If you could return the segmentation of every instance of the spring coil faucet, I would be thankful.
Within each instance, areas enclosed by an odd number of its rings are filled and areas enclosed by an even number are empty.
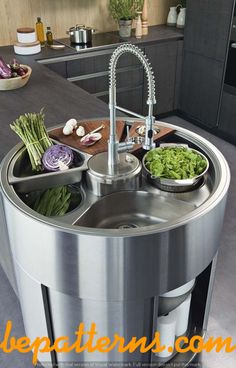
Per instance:
[[[149,150],[156,146],[153,142],[153,124],[155,121],[153,114],[153,106],[156,102],[155,93],[155,83],[154,74],[151,66],[145,54],[137,47],[131,44],[123,44],[116,49],[113,53],[110,60],[109,69],[109,98],[110,120],[110,135],[108,143],[108,165],[112,172],[119,161],[119,152],[123,152],[133,147],[130,142],[126,143],[119,143],[116,136],[116,110],[124,111],[133,115],[144,119],[146,124],[145,139],[143,146],[144,150]],[[116,105],[116,71],[117,63],[121,55],[125,53],[130,53],[136,56],[140,61],[143,65],[146,74],[148,85],[148,97],[147,101],[148,107],[148,116],[144,117],[140,115],[130,111],[122,108]]]

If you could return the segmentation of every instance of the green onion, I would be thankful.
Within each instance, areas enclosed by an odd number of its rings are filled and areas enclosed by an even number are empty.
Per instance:
[[[44,118],[43,109],[38,113],[27,113],[22,115],[11,124],[10,125],[11,129],[19,136],[25,145],[29,155],[29,157],[33,171],[42,171],[42,165],[41,160],[44,153],[51,145],[52,147],[52,142],[48,135],[44,122]]]
[[[53,216],[61,216],[65,214],[69,208],[71,200],[71,194],[66,186],[60,186],[62,187],[51,188],[45,191],[37,198],[33,207],[34,210],[42,215],[50,217]]]

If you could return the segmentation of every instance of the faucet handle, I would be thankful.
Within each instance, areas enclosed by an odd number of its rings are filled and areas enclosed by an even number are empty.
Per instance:
[[[146,126],[145,137],[145,141],[143,145],[143,147],[145,150],[149,150],[153,148],[155,148],[155,144],[153,138],[153,126],[155,122],[155,117],[150,115],[146,117],[145,122]]]
[[[129,142],[130,140],[129,127],[127,124],[126,129],[126,141]]]
[[[126,141],[128,142],[123,142],[119,143],[118,147],[118,151],[119,153],[126,152],[132,149],[134,145],[134,142],[130,141]]]
[[[126,142],[128,143],[132,143],[133,146],[138,144],[139,145],[144,143],[145,139],[145,138],[139,135],[137,136],[131,136],[130,138],[130,135],[129,126],[126,126]]]

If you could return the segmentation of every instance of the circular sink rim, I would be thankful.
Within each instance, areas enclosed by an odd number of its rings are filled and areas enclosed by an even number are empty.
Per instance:
[[[182,216],[180,219],[156,225],[149,225],[144,227],[126,230],[124,229],[104,229],[84,227],[67,224],[64,225],[59,219],[55,221],[55,218],[47,218],[30,209],[27,205],[23,204],[11,185],[7,182],[7,175],[3,174],[8,172],[8,168],[12,157],[22,145],[21,143],[17,145],[6,155],[1,164],[1,190],[10,202],[24,214],[50,227],[55,227],[59,230],[70,233],[99,236],[104,237],[131,237],[147,235],[167,231],[186,224],[206,214],[216,206],[226,195],[230,184],[230,170],[227,162],[222,153],[211,143],[199,135],[188,130],[169,123],[158,121],[159,125],[171,128],[177,131],[177,135],[188,139],[193,143],[197,144],[210,158],[213,163],[217,162],[217,167],[215,165],[216,175],[220,176],[218,187],[213,190],[209,198],[201,205],[186,215]],[[132,119],[132,121],[140,121],[140,119]]]

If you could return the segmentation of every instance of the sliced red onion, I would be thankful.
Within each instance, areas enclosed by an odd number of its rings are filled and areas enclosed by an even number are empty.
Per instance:
[[[73,151],[68,146],[59,144],[57,144],[48,148],[45,152],[42,158],[42,163],[44,167],[47,171],[57,171],[68,168],[72,165],[74,157]]]
[[[102,138],[102,135],[99,133],[91,133],[93,134],[88,134],[82,138],[80,139],[82,140],[80,140],[82,144],[88,146],[92,145]]]

